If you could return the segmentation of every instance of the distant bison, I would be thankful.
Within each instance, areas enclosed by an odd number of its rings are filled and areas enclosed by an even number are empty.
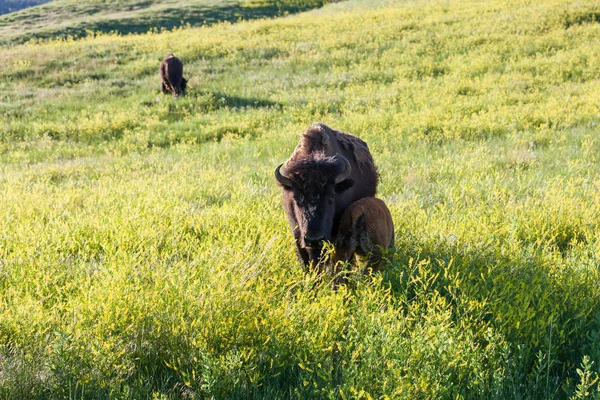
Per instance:
[[[349,262],[353,255],[366,256],[374,270],[379,269],[382,259],[381,249],[387,249],[394,245],[394,228],[392,218],[389,209],[383,201],[373,197],[358,200],[346,208],[342,216],[339,226],[339,232],[335,241],[336,260]]]
[[[312,264],[321,266],[319,262],[324,241],[330,241],[337,234],[339,221],[345,208],[352,203],[364,197],[371,197],[375,195],[378,179],[378,174],[368,147],[364,141],[350,134],[332,129],[322,123],[314,123],[303,135],[288,161],[275,169],[275,176],[282,188],[283,196],[283,204],[295,239],[298,257],[305,266]]]
[[[159,68],[159,72],[161,80],[161,91],[164,93],[172,93],[173,97],[177,97],[185,91],[187,84],[187,80],[183,76],[183,65],[181,61],[171,53],[162,60]]]

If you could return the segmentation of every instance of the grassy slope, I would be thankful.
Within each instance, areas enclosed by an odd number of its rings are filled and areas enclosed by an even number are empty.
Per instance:
[[[151,30],[162,30],[187,25],[207,25],[222,21],[237,21],[241,19],[253,19],[271,17],[321,6],[324,2],[319,0],[254,1],[250,0],[115,0],[111,1],[99,0],[76,1],[70,0],[55,0],[42,6],[0,17],[0,43],[20,43],[35,38],[50,38],[74,36],[84,36],[90,32],[146,33]]]
[[[98,397],[192,396],[221,398],[278,397],[521,398],[563,398],[573,393],[583,355],[600,364],[599,164],[600,67],[598,9],[594,2],[533,4],[525,1],[502,2],[436,1],[420,3],[342,3],[295,17],[126,37],[107,36],[2,49],[0,53],[0,110],[5,118],[0,130],[0,389],[6,397],[80,395]],[[389,205],[395,221],[398,250],[387,271],[370,281],[354,277],[351,289],[334,292],[300,271],[271,172],[290,154],[302,129],[317,119],[367,139],[381,173],[380,195]],[[186,72],[194,74],[188,96],[176,101],[158,95],[157,64],[172,49],[184,59]]]

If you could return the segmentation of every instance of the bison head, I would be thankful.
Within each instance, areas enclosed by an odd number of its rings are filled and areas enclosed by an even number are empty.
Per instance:
[[[175,86],[173,87],[173,91],[172,93],[174,98],[177,98],[183,94],[184,94],[185,91],[187,86],[187,80],[186,80],[183,78],[182,78],[180,86]]]
[[[299,245],[307,251],[309,260],[317,264],[324,241],[332,238],[334,219],[344,210],[338,210],[339,206],[336,196],[342,193],[353,185],[353,181],[348,179],[351,175],[352,170],[350,162],[339,153],[332,157],[310,158],[290,162],[285,166],[281,165],[276,168],[275,173],[276,178],[283,188],[284,193],[284,204],[290,220],[295,222],[296,226],[292,227]]]

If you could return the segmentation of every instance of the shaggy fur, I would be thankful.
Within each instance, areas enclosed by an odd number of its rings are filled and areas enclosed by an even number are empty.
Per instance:
[[[351,204],[344,212],[339,225],[339,233],[335,241],[336,255],[336,260],[348,262],[354,254],[368,257],[368,261],[375,271],[379,268],[382,259],[381,250],[394,246],[394,227],[390,211],[383,201],[373,197],[361,199]]]
[[[294,182],[295,188],[307,201],[313,203],[317,201],[321,195],[324,186],[334,181],[336,176],[340,173],[340,166],[337,162],[334,157],[323,157],[319,155],[317,157],[297,160],[286,163],[286,175]]]
[[[161,80],[161,91],[164,93],[172,93],[173,97],[177,97],[185,91],[187,84],[187,80],[183,78],[183,65],[181,61],[171,53],[162,60],[159,69],[159,73]]]
[[[309,127],[300,140],[288,162],[292,162],[296,160],[314,156],[316,154],[321,154],[324,156],[334,156],[337,152],[345,156],[359,167],[359,170],[367,175],[378,177],[377,171],[373,160],[367,145],[363,140],[348,133],[332,129],[322,122],[315,122]],[[374,183],[376,187],[377,180]]]

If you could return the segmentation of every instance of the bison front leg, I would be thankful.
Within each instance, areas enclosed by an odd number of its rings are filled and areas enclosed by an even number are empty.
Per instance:
[[[383,259],[383,257],[380,246],[377,246],[372,249],[370,253],[369,252],[366,259],[367,263],[367,269],[364,271],[366,272],[368,271],[368,267],[371,267],[372,271],[376,272],[381,270],[381,266]]]
[[[298,240],[296,240],[296,252],[299,260],[301,264],[302,264],[305,271],[308,271],[310,262],[310,257],[308,251],[302,247],[300,245]]]
[[[332,286],[334,290],[341,284],[346,283],[346,279],[341,276],[342,269],[346,263],[350,262],[356,248],[356,238],[352,235],[348,235],[340,234],[335,246],[335,256],[333,259],[333,267],[334,280]]]
[[[347,248],[338,248],[337,245],[335,250],[336,254],[333,260],[333,271],[334,279],[332,285],[332,289],[336,290],[338,286],[346,283],[346,279],[342,275],[342,269],[345,264],[349,261],[352,255],[352,251]]]
[[[161,91],[164,95],[165,94],[170,92],[170,90],[165,83],[166,82],[162,82],[161,85]]]
[[[362,231],[359,236],[357,249],[356,253],[364,258],[366,262],[366,267],[364,271],[365,275],[368,272],[370,266],[374,273],[380,269],[380,265],[382,261],[382,255],[380,246],[374,244],[375,240],[369,232]]]
[[[297,255],[299,260],[302,265],[306,273],[309,267],[310,259],[309,255],[306,249],[302,247],[300,237],[300,231],[295,223],[295,221],[291,221],[293,225],[292,231],[295,240],[296,250]]]

